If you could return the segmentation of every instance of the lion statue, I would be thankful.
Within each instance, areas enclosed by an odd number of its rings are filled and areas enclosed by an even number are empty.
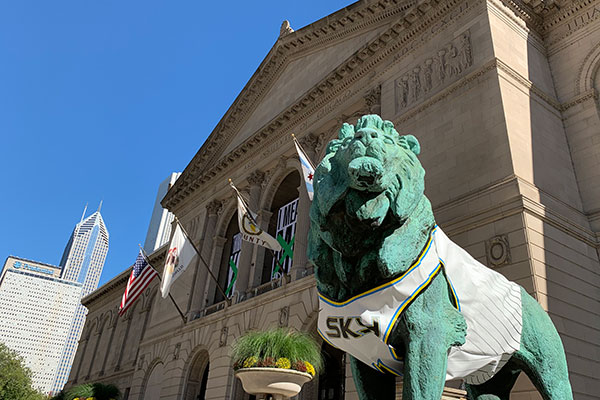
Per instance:
[[[314,198],[310,212],[311,224],[307,256],[314,265],[320,304],[318,332],[326,342],[350,354],[353,375],[360,399],[395,399],[395,376],[403,376],[403,400],[440,400],[446,380],[463,379],[470,400],[509,399],[510,392],[520,372],[525,372],[546,400],[573,399],[561,340],[548,315],[524,289],[478,262],[448,238],[435,222],[430,202],[424,195],[424,170],[416,156],[420,153],[420,144],[413,135],[399,135],[392,124],[376,115],[365,115],[355,125],[344,124],[339,132],[339,139],[329,142],[326,155],[314,173]]]

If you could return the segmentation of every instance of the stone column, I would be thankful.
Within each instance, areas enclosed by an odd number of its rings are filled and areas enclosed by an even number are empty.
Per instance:
[[[242,241],[241,251],[238,266],[238,275],[236,285],[236,290],[239,291],[242,296],[245,297],[245,293],[249,286],[252,286],[253,280],[250,273],[254,250],[259,246],[246,241]],[[265,173],[258,170],[250,174],[247,180],[250,184],[249,193],[249,206],[251,211],[254,212],[259,208],[262,185],[265,179]],[[260,225],[262,229],[266,225]]]
[[[255,287],[260,285],[261,283],[263,268],[265,254],[265,251],[269,251],[265,247],[261,246],[255,246],[253,261],[253,271],[252,276],[251,287]],[[266,229],[269,225],[270,220],[273,214],[273,213],[267,210],[259,210],[257,217],[257,221],[260,227]],[[271,266],[264,266],[264,267],[269,268]]]
[[[85,336],[82,335],[82,339],[79,342],[78,346],[78,350],[83,349],[82,351],[77,351],[77,354],[80,354],[80,356],[77,369],[73,380],[74,383],[78,381],[83,361],[87,351],[87,347],[89,340],[90,335],[87,331]]]
[[[98,352],[98,347],[100,343],[102,336],[102,331],[103,327],[99,327],[101,328],[95,330],[95,332],[93,332],[93,336],[96,337],[96,341],[93,352],[92,351],[92,356],[88,370],[86,375],[83,379],[87,380],[90,378],[91,374],[94,364],[96,355]]]
[[[211,242],[214,243],[209,263],[212,272],[215,278],[219,280],[219,269],[220,269],[224,246],[227,240],[227,238],[220,236],[214,236]],[[214,304],[215,295],[216,291],[216,283],[210,276],[206,281],[204,297],[204,301],[205,305],[210,305]],[[222,288],[223,290],[226,288]]]
[[[290,270],[291,279],[293,280],[301,278],[307,266],[307,240],[310,223],[309,214],[311,202],[308,196],[304,179],[301,175],[301,181],[298,189],[299,193],[298,213],[297,217],[294,247],[294,257],[291,272]],[[301,145],[313,164],[317,165],[317,156],[320,143],[320,137],[314,134],[310,134],[299,140]]]
[[[107,349],[111,349],[116,329],[118,319],[118,315],[117,312],[116,312],[111,315],[109,322],[108,320],[109,329],[111,329],[111,331],[108,343]],[[110,351],[106,351],[105,355],[104,355],[101,369],[99,373],[99,376],[103,376],[105,374],[105,370],[108,357],[110,353]]]
[[[198,270],[196,275],[192,293],[192,299],[187,318],[190,322],[205,306],[207,280],[211,279],[208,275],[207,266],[198,258],[197,263]],[[206,206],[207,212],[207,221],[203,236],[202,245],[200,250],[202,257],[206,262],[210,262],[210,256],[213,245],[213,241],[218,215],[222,209],[222,202],[218,200],[214,200]]]

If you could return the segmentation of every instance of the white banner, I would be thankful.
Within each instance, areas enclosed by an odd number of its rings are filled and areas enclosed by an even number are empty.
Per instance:
[[[189,242],[178,223],[168,251],[164,268],[161,286],[161,291],[163,299],[167,297],[172,284],[187,268],[197,254],[193,246],[190,242]]]
[[[266,232],[262,231],[258,226],[256,220],[256,215],[246,208],[238,192],[237,196],[238,198],[238,220],[240,232],[244,240],[269,248],[275,251],[280,251],[282,248],[275,238],[274,238]]]

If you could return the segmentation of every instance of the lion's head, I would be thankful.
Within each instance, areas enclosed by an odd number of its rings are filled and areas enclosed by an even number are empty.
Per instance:
[[[330,142],[325,156],[315,172],[314,181],[315,195],[311,209],[311,232],[309,240],[309,257],[316,266],[319,284],[333,280],[342,281],[343,286],[350,278],[356,282],[370,279],[366,276],[376,268],[384,278],[396,272],[388,266],[382,266],[380,250],[385,239],[397,232],[425,201],[429,205],[424,195],[424,170],[417,157],[421,149],[417,140],[413,135],[399,135],[390,121],[383,121],[378,115],[366,115],[359,119],[356,126],[344,124],[340,130],[338,139]]]

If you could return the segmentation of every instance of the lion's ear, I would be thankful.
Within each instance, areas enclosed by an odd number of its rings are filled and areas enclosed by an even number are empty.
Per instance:
[[[347,123],[344,123],[340,129],[338,135],[339,140],[343,140],[354,136],[355,131],[354,126]]]
[[[417,139],[417,138],[412,135],[404,135],[403,137],[406,141],[408,145],[410,150],[416,155],[420,155],[420,145]]]

